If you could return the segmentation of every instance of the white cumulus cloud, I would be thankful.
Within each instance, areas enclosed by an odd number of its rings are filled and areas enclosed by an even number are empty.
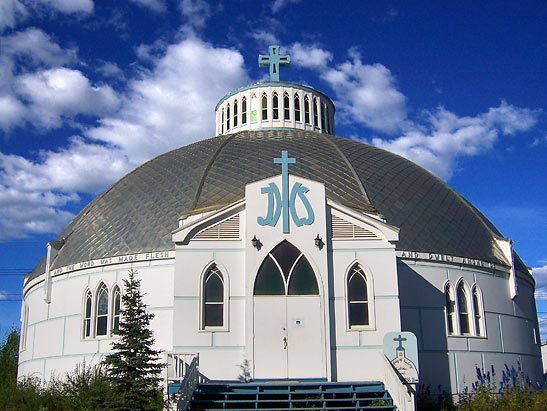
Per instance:
[[[92,13],[94,9],[94,4],[92,0],[37,0],[37,2],[56,10],[60,12],[68,14],[79,13]]]
[[[302,0],[276,0],[272,3],[271,8],[272,12],[275,13],[279,12],[281,9],[287,6],[292,3],[292,4],[296,4],[300,2]]]
[[[166,53],[157,61],[152,73],[130,82],[130,90],[124,99],[122,107],[115,116],[107,116],[100,120],[101,126],[88,131],[86,136],[120,147],[133,158],[140,162],[173,148],[214,135],[214,114],[213,109],[220,98],[228,92],[246,83],[248,79],[242,56],[239,52],[223,48],[218,48],[194,38],[188,38],[167,48]]]
[[[181,0],[179,4],[179,8],[181,13],[184,18],[186,18],[187,22],[191,27],[200,28],[204,27],[206,22],[211,16],[211,9],[210,4],[203,0]]]
[[[22,63],[37,65],[45,65],[49,67],[67,64],[76,61],[76,49],[63,49],[56,43],[43,30],[32,27],[2,38],[2,51],[4,55],[13,58],[22,60]]]
[[[288,47],[291,60],[291,63],[298,67],[301,67],[317,69],[324,69],[332,61],[333,57],[332,53],[317,46],[304,44],[297,42]]]
[[[17,77],[17,88],[35,115],[40,112],[45,120],[34,117],[34,121],[51,125],[63,118],[81,113],[100,115],[99,126],[85,130],[83,136],[73,137],[67,146],[53,151],[42,151],[34,161],[21,156],[0,154],[0,207],[4,213],[0,217],[0,238],[19,238],[33,233],[58,232],[73,216],[65,210],[67,203],[79,200],[78,193],[98,193],[143,162],[159,154],[200,139],[213,136],[215,120],[213,109],[220,98],[228,92],[249,81],[241,53],[225,48],[218,48],[192,37],[166,47],[162,54],[154,59],[151,70],[140,70],[141,76],[127,82],[127,92],[116,97],[107,86],[93,86],[81,72],[64,68],[49,69]],[[99,114],[104,107],[108,113]]]
[[[536,124],[539,112],[524,108],[519,108],[502,101],[500,106],[490,109],[485,113],[471,117],[467,116],[461,117],[441,107],[435,111],[427,113],[426,121],[419,123],[407,123],[408,130],[399,137],[392,139],[385,139],[377,137],[372,139],[373,144],[403,156],[419,164],[443,179],[448,180],[452,175],[459,157],[476,155],[490,149],[498,139],[500,135],[511,135],[519,131],[526,131]]]
[[[161,12],[165,11],[166,7],[165,2],[162,0],[129,0],[132,2],[141,6],[148,8],[153,11],[157,12]]]
[[[322,70],[322,78],[328,82],[335,92],[337,99],[337,109],[340,113],[342,122],[355,122],[386,133],[394,133],[400,130],[405,124],[407,115],[406,98],[396,87],[396,80],[388,68],[379,63],[370,65],[362,63],[359,54],[354,51],[350,51],[350,59],[334,68],[329,68]]]
[[[28,16],[28,12],[26,8],[23,3],[18,0],[2,0],[0,3],[0,32],[7,27],[11,28],[15,27],[18,21],[22,20]]]
[[[79,114],[98,115],[105,114],[117,108],[119,104],[119,99],[111,87],[107,85],[92,85],[86,77],[79,71],[61,67],[19,76],[16,81],[17,92],[28,102],[30,111],[35,123],[47,127],[60,127],[63,117],[71,117]]]
[[[12,126],[17,125],[22,123],[25,112],[25,108],[23,104],[13,96],[8,94],[6,95],[0,95],[0,127],[4,132],[8,132]]]

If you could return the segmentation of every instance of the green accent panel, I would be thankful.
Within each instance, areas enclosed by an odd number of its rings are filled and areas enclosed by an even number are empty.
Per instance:
[[[251,121],[255,122],[256,120],[257,122],[257,112],[256,110],[252,110],[251,113]]]
[[[272,258],[269,255],[262,264],[258,272],[255,282],[254,295],[285,295],[285,288],[283,279],[281,273]]]
[[[302,256],[294,268],[289,282],[288,293],[290,295],[319,295],[318,287],[315,275],[311,266],[306,258]]]

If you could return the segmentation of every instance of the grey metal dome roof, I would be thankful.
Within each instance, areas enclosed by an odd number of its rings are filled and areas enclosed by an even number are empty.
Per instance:
[[[494,236],[502,236],[492,224],[461,196],[432,174],[408,160],[387,151],[352,140],[314,132],[289,129],[247,131],[200,141],[163,154],[135,169],[86,206],[59,235],[58,239],[65,241],[53,263],[52,269],[83,261],[116,255],[172,249],[171,232],[177,228],[178,217],[200,209],[210,209],[234,202],[244,197],[245,184],[280,174],[279,166],[272,161],[283,149],[298,160],[289,170],[292,174],[324,183],[328,197],[349,207],[382,214],[389,223],[400,228],[399,250],[411,250],[464,256],[504,264],[508,264],[494,242]],[[31,273],[31,278],[44,272],[44,258]]]

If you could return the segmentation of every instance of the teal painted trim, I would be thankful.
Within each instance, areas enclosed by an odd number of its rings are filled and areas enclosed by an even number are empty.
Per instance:
[[[164,306],[162,307],[147,307],[147,311],[158,311],[169,310],[173,310],[173,306]]]
[[[26,364],[26,363],[42,361],[58,359],[77,358],[81,358],[86,359],[86,357],[90,357],[92,358],[96,356],[96,354],[94,353],[84,353],[82,354],[72,354],[62,355],[48,356],[30,359],[28,360],[20,361],[19,364]],[[101,357],[104,354],[100,354]]]
[[[345,297],[341,296],[336,296],[334,297],[329,297],[329,301],[341,301],[345,300]]]
[[[484,311],[485,314],[489,314],[507,317],[516,318],[528,321],[532,321],[535,319],[521,316],[520,315],[510,314],[492,311]]]
[[[375,296],[374,299],[399,299],[399,296],[397,295],[382,295],[378,296]]]
[[[352,350],[371,349],[383,349],[383,345],[365,345],[361,346],[338,346],[332,347],[331,345],[331,351],[340,350]]]
[[[63,338],[62,343],[61,352],[64,356],[64,350],[66,335],[66,317],[64,317],[63,320]]]
[[[334,108],[334,104],[330,98],[326,94],[311,87],[307,86],[297,83],[282,81],[278,81],[274,82],[270,81],[264,81],[242,87],[227,94],[221,98],[215,107],[215,112],[222,103],[230,97],[244,91],[257,88],[270,86],[277,87],[281,87],[286,86],[296,88],[301,90],[319,94],[321,96],[330,102]]]
[[[232,300],[245,300],[246,298],[246,296],[229,296],[229,299]]]
[[[177,300],[190,300],[194,301],[195,300],[199,300],[199,296],[174,296],[174,299]]]
[[[359,340],[359,346],[362,347],[363,345],[363,332],[361,331],[358,332]]]
[[[216,347],[215,336],[215,332],[211,332],[211,345],[212,347]]]
[[[499,331],[500,335],[500,339],[502,352],[505,352],[503,338],[503,333],[501,321],[501,316],[498,316]]]
[[[179,253],[200,252],[206,252],[213,253],[213,254],[217,252],[244,252],[245,248],[243,247],[241,248],[211,248],[189,249],[177,249],[176,252]]]
[[[333,252],[353,252],[358,253],[368,251],[381,251],[396,252],[395,248],[334,248],[330,251]],[[335,241],[339,241],[337,240],[332,240]]]
[[[59,320],[69,318],[80,317],[81,314],[72,314],[70,315],[65,316],[53,317],[48,319],[40,320],[31,324],[28,324],[27,327],[33,327],[37,325],[51,321]]]
[[[173,350],[190,350],[194,351],[205,350],[244,350],[246,346],[214,346],[216,347],[210,346],[173,346]]]
[[[462,353],[485,354],[508,355],[517,355],[530,357],[537,358],[541,358],[541,356],[530,354],[515,352],[502,352],[496,351],[464,350],[460,349],[444,350],[421,349],[419,353],[439,354]]]
[[[440,310],[444,311],[445,306],[417,306],[401,305],[400,308],[403,309],[409,309],[428,310],[435,311]]]

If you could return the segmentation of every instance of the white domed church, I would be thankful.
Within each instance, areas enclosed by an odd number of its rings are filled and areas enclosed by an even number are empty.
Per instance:
[[[155,317],[151,324],[157,348],[164,351],[169,365],[165,378],[174,378],[194,357],[199,357],[199,373],[208,380],[237,380],[244,367],[251,381],[382,381],[396,402],[401,383],[386,353],[386,340],[394,340],[399,360],[414,364],[420,383],[458,394],[476,380],[476,368],[501,370],[518,364],[534,382],[542,376],[539,335],[532,274],[513,250],[512,244],[475,207],[428,171],[388,151],[335,135],[335,107],[329,97],[311,87],[279,80],[279,67],[290,63],[273,45],[268,56],[260,56],[259,63],[270,67],[270,80],[246,86],[223,97],[216,106],[216,136],[166,153],[133,170],[85,207],[47,248],[47,253],[24,281],[19,376],[39,376],[44,379],[73,370],[76,364],[97,362],[109,349],[119,322],[123,282],[131,268],[137,270],[146,304]]]

